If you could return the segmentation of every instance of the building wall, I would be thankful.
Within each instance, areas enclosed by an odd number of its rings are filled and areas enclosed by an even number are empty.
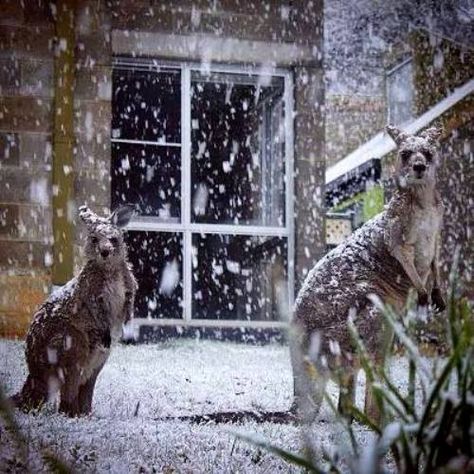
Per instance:
[[[242,0],[176,0],[169,2],[142,0],[113,0],[106,2],[84,0],[76,3],[75,18],[74,156],[73,161],[75,208],[85,203],[98,212],[108,212],[110,203],[111,66],[113,54],[127,54],[206,61],[251,63],[257,67],[280,66],[294,71],[295,127],[295,190],[297,287],[306,273],[324,252],[323,209],[325,159],[323,150],[324,132],[324,93],[322,69],[323,1],[319,0],[310,3],[300,0],[289,2],[249,2]],[[56,7],[47,1],[25,0],[24,7],[16,0],[6,0],[0,6],[0,335],[22,334],[26,328],[36,305],[42,301],[51,288],[52,240],[52,140],[54,103],[54,48],[62,45],[54,42]],[[82,264],[81,249],[84,231],[75,218],[74,266],[76,272]],[[182,51],[180,42],[204,41],[207,46],[213,39],[215,47]],[[165,49],[162,38],[169,38]]]
[[[459,249],[460,274],[467,294],[474,297],[472,237],[474,231],[472,219],[472,202],[474,202],[474,158],[474,96],[471,94],[440,117],[439,121],[445,129],[440,156],[441,164],[438,178],[440,191],[446,209],[443,223],[441,257],[443,278],[446,284],[453,261],[455,249]],[[435,36],[416,32],[410,39],[414,53],[415,106],[418,114],[422,114],[454,90],[474,78],[474,53],[472,49]]]
[[[339,95],[333,94],[327,96],[326,103],[326,131],[325,135],[326,149],[326,156],[327,166],[329,167],[373,137],[375,133],[383,128],[386,123],[386,101],[384,95],[365,96],[357,95]]]
[[[1,3],[0,12],[0,335],[12,335],[24,331],[36,305],[42,301],[49,288],[50,277],[52,233],[51,182],[51,146],[53,95],[53,49],[54,25],[48,3],[29,2],[28,8],[21,8],[21,2],[7,0]]]
[[[295,105],[296,110],[294,135],[295,151],[295,191],[296,247],[295,265],[296,291],[309,270],[323,254],[325,249],[324,224],[324,174],[325,166],[324,147],[324,88],[322,68],[323,52],[323,0],[318,0],[311,3],[300,0],[290,2],[248,2],[244,0],[200,1],[182,0],[163,4],[146,1],[126,2],[116,2],[113,8],[112,23],[114,52],[125,54],[140,53],[140,44],[146,44],[147,54],[153,55],[153,44],[161,48],[166,57],[201,61],[234,62],[245,62],[260,66],[280,66],[289,68],[294,71]],[[195,39],[197,47],[181,46],[178,38],[172,38],[172,46],[166,45],[167,35],[171,33],[187,38]],[[218,37],[243,41],[240,45],[233,43],[212,42]],[[276,44],[287,46],[288,54],[280,55]],[[200,49],[205,40],[207,45]]]

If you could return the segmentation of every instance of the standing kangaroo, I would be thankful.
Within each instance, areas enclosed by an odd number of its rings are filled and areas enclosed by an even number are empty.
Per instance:
[[[438,165],[437,147],[441,129],[431,127],[417,136],[411,135],[389,125],[386,130],[398,148],[396,179],[397,189],[385,210],[361,227],[344,242],[321,259],[309,273],[296,299],[292,325],[295,335],[291,348],[294,383],[294,408],[304,420],[311,422],[319,411],[330,369],[337,362],[347,369],[344,384],[349,395],[340,396],[339,407],[342,411],[349,397],[353,397],[356,368],[353,346],[347,327],[349,312],[354,316],[354,323],[368,351],[376,362],[380,362],[382,350],[382,319],[368,298],[369,294],[375,294],[398,310],[402,310],[411,287],[417,291],[419,307],[429,304],[428,277],[432,275],[431,304],[441,312],[445,307],[439,286],[437,250],[443,211],[443,206],[436,188],[436,169]],[[316,378],[309,375],[307,358],[313,334],[318,334],[320,358],[316,364]],[[366,387],[366,412],[376,412],[369,391]]]
[[[120,337],[123,325],[132,318],[135,295],[137,284],[127,260],[127,252],[121,229],[129,222],[133,212],[130,207],[121,207],[108,218],[101,218],[83,205],[78,212],[87,227],[87,242],[85,248],[87,262],[79,275],[53,294],[44,302],[35,315],[26,338],[26,358],[29,374],[21,392],[12,398],[13,403],[23,409],[38,407],[60,391],[60,410],[70,417],[90,413],[95,382],[110,353],[111,343]]]

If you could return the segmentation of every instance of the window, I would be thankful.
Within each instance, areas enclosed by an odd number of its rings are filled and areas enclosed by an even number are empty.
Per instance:
[[[388,116],[388,123],[399,125],[409,121],[413,118],[413,81],[412,60],[408,59],[387,72],[386,77],[387,94]]]
[[[291,298],[293,289],[293,253],[294,249],[292,199],[292,110],[291,75],[286,71],[261,72],[235,67],[202,67],[198,65],[162,63],[157,61],[115,58],[113,73],[111,199],[113,207],[126,203],[134,203],[138,211],[127,232],[130,257],[139,281],[136,315],[152,323],[166,320],[208,323],[213,320],[272,324],[281,317],[279,304],[283,287]]]

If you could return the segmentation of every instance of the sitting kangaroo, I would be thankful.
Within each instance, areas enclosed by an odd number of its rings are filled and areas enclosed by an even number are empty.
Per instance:
[[[78,212],[87,227],[87,242],[85,248],[87,262],[80,274],[50,296],[41,306],[35,315],[26,338],[26,358],[29,374],[21,392],[12,398],[13,403],[23,409],[36,408],[60,391],[60,410],[70,417],[90,413],[95,382],[110,353],[111,343],[120,337],[123,325],[132,318],[134,302],[137,284],[127,260],[127,252],[121,230],[129,221],[133,212],[132,208],[125,206],[117,210],[108,218],[101,218],[83,205]]]
[[[295,335],[291,348],[294,383],[294,408],[303,420],[313,421],[319,410],[330,368],[338,364],[347,370],[338,408],[342,411],[353,395],[357,364],[347,324],[349,313],[353,314],[354,323],[368,351],[376,362],[380,362],[382,350],[382,318],[367,297],[373,293],[398,310],[402,310],[411,287],[417,291],[419,307],[429,304],[428,278],[432,273],[431,304],[441,312],[445,307],[439,286],[437,250],[443,211],[443,205],[436,189],[436,169],[438,165],[437,145],[441,130],[433,127],[415,136],[389,125],[386,129],[398,148],[396,179],[397,189],[384,211],[365,224],[341,244],[321,259],[309,273],[296,299],[292,325]],[[315,367],[316,377],[309,376],[307,357],[313,334],[318,334],[320,357]],[[374,403],[366,387],[366,411],[376,416]]]

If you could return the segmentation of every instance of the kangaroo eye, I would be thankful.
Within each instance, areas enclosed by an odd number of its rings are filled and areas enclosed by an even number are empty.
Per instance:
[[[403,162],[407,162],[410,157],[412,153],[408,150],[403,150],[402,152],[401,150],[400,156]]]
[[[118,243],[118,239],[116,237],[112,237],[111,239],[110,237],[110,241],[115,247]]]
[[[94,236],[91,237],[91,241],[94,245],[95,244],[98,242],[98,238]]]
[[[430,151],[426,150],[424,152],[423,150],[423,155],[424,155],[427,161],[432,161],[433,157],[433,155]]]

